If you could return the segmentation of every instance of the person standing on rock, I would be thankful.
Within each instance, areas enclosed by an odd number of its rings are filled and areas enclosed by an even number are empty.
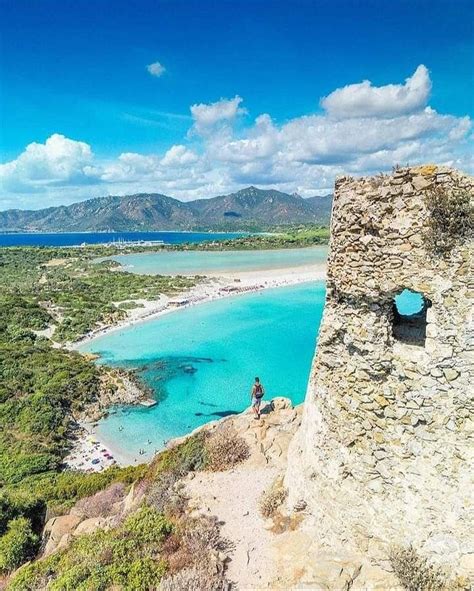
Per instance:
[[[260,418],[260,407],[261,401],[264,395],[264,390],[263,386],[260,382],[259,377],[256,377],[251,392],[251,399],[252,411],[254,412],[256,420]]]

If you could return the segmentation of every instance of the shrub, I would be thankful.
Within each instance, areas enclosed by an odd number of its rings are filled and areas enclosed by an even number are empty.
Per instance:
[[[158,476],[147,492],[147,503],[158,511],[171,516],[180,516],[186,509],[187,499],[182,490],[183,485],[179,483],[179,475],[171,471],[167,471],[158,475]]]
[[[182,570],[174,575],[165,577],[162,581],[158,591],[224,591],[229,588],[229,584],[221,573],[213,572],[209,568],[193,566]]]
[[[277,510],[283,503],[287,496],[287,490],[283,485],[281,478],[277,478],[268,491],[264,491],[260,500],[259,505],[260,512],[264,518],[272,517]]]
[[[0,539],[0,573],[7,573],[15,569],[27,560],[33,557],[36,551],[39,541],[39,537],[35,534],[31,528],[30,522],[25,517],[19,517],[9,522],[7,531]]]
[[[4,534],[8,528],[8,523],[12,520],[19,517],[26,517],[31,523],[32,528],[35,533],[40,533],[44,524],[44,520],[46,511],[46,503],[27,492],[21,490],[19,491],[4,491],[0,493],[0,536]]]
[[[188,472],[203,469],[206,464],[205,434],[202,432],[187,438],[184,442],[162,453],[158,456],[157,461],[152,464],[150,471],[150,477],[155,478],[164,471],[174,472],[179,477],[185,476]]]
[[[211,550],[225,550],[226,542],[221,537],[218,523],[216,518],[200,517],[193,519],[187,519],[185,523],[184,529],[181,533],[181,541],[182,545],[191,556],[196,557],[206,555]]]
[[[474,209],[471,203],[471,195],[466,191],[449,191],[441,185],[437,186],[426,193],[426,203],[429,213],[427,224],[427,229],[424,235],[424,241],[429,250],[440,255],[447,254],[458,244],[462,243],[467,236],[471,235],[474,227]]]
[[[408,548],[396,547],[392,548],[389,558],[394,572],[403,587],[407,591],[446,591],[449,587],[449,582],[446,573],[439,567],[433,565],[425,558],[419,555],[411,544]]]
[[[113,587],[141,591],[157,588],[160,580],[166,571],[166,563],[162,556],[163,544],[172,531],[172,525],[165,517],[149,507],[141,507],[137,512],[131,515],[118,527],[108,530],[98,530],[90,534],[75,538],[67,548],[22,568],[10,584],[11,591],[33,591],[46,587],[52,590],[72,590],[83,591],[108,589]]]
[[[140,591],[147,591],[157,588],[166,570],[166,564],[162,561],[158,562],[158,563],[149,558],[145,557],[132,562],[128,570],[125,586],[125,589]]]
[[[226,470],[241,462],[249,457],[249,448],[247,443],[231,426],[224,424],[208,437],[205,444],[207,461],[206,468],[215,471],[221,471]]]
[[[152,544],[159,547],[163,541],[172,532],[172,525],[164,516],[152,508],[144,506],[127,518],[123,525],[123,531],[137,537],[141,544]]]
[[[112,514],[114,510],[114,504],[122,500],[125,495],[125,485],[122,483],[115,483],[104,490],[98,492],[92,496],[83,498],[76,503],[75,508],[88,518],[106,516]]]

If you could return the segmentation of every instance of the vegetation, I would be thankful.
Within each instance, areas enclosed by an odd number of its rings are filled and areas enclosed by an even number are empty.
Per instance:
[[[446,255],[458,244],[462,244],[466,238],[472,237],[474,228],[474,209],[471,195],[466,191],[448,191],[443,185],[439,185],[427,192],[426,199],[429,215],[427,222],[427,230],[424,235],[425,243],[432,252],[439,255]]]
[[[238,435],[234,428],[224,425],[216,429],[212,436],[208,438],[205,444],[206,454],[206,466],[208,470],[219,471],[226,470],[248,458],[249,454],[249,448],[247,443],[242,437]]]
[[[56,327],[53,337],[58,341],[75,340],[102,324],[112,324],[125,317],[125,309],[131,307],[130,300],[158,298],[162,294],[174,294],[195,284],[197,280],[186,277],[149,276],[116,271],[118,264],[113,261],[92,262],[103,253],[114,254],[116,249],[101,247],[85,248],[5,248],[0,250],[0,272],[4,286],[0,292],[0,301],[4,302],[0,323],[12,325],[10,330],[18,330],[19,323],[23,330],[41,330],[53,323]]]
[[[144,506],[131,515],[118,527],[107,531],[100,529],[89,535],[81,536],[74,540],[65,551],[53,554],[22,569],[10,585],[11,591],[32,591],[43,588],[58,590],[73,589],[79,591],[107,589],[114,585],[127,589],[146,591],[156,587],[166,571],[166,562],[161,556],[162,546],[173,530],[173,525],[162,515],[152,508]]]
[[[222,471],[228,469],[245,460],[249,454],[249,449],[247,443],[233,428],[223,425],[212,432],[202,431],[191,437],[186,438],[185,442],[180,445],[164,451],[157,458],[150,466],[150,475],[154,481],[165,473],[174,473],[178,479],[191,471],[202,470]]]
[[[390,554],[390,561],[394,572],[403,587],[407,591],[453,591],[465,589],[469,589],[470,585],[460,578],[454,579],[449,577],[445,569],[434,565],[428,561],[428,559],[420,556],[413,546],[405,547],[393,547]]]
[[[192,243],[175,245],[165,248],[176,250],[256,250],[308,247],[327,244],[329,240],[329,227],[325,226],[311,225],[302,225],[298,226],[279,226],[271,228],[271,233],[263,234],[251,234],[237,238],[208,241],[201,243]]]
[[[142,477],[146,470],[146,466],[140,466],[124,468],[112,467],[100,473],[66,472],[59,473],[52,471],[30,476],[13,485],[0,487],[0,573],[11,570],[34,556],[39,548],[40,536],[47,511],[51,515],[63,513],[78,501],[99,491],[114,483],[121,483],[128,485]]]
[[[37,343],[34,338],[24,337],[9,342],[0,341],[0,484],[15,483],[30,475],[57,470],[67,449],[66,435],[71,426],[74,412],[97,397],[99,390],[99,369],[79,355],[53,349],[43,341]]]
[[[52,342],[34,332],[46,329],[53,322],[56,326],[55,338],[62,340],[74,339],[103,322],[113,322],[125,313],[111,302],[143,297],[156,297],[162,293],[172,293],[194,284],[193,279],[142,276],[115,272],[113,263],[92,263],[98,252],[94,249],[5,248],[0,250],[0,545],[0,564],[3,571],[11,569],[31,557],[37,549],[47,509],[51,512],[62,512],[81,498],[92,494],[113,482],[130,483],[141,475],[140,468],[121,469],[113,468],[101,474],[61,473],[61,464],[69,446],[68,438],[75,425],[74,417],[98,397],[103,386],[101,379],[103,370],[78,353],[52,347]]]
[[[31,524],[29,520],[23,517],[19,517],[9,521],[6,533],[0,539],[0,574],[6,573],[20,566],[26,560],[33,557],[36,551],[39,540],[39,536],[33,532]]]
[[[264,518],[272,517],[285,500],[287,496],[287,490],[283,485],[282,478],[277,478],[272,484],[271,488],[267,491],[264,492],[260,500],[259,505],[260,512]]]
[[[226,550],[226,541],[221,537],[219,525],[213,517],[190,517],[187,511],[187,500],[182,493],[179,480],[190,472],[210,468],[207,453],[208,445],[216,435],[202,432],[188,438],[181,444],[161,453],[150,466],[121,470],[117,469],[98,474],[84,475],[88,482],[74,482],[72,475],[60,474],[56,476],[56,486],[50,489],[55,494],[61,489],[61,497],[76,498],[85,491],[92,492],[110,482],[114,484],[94,497],[85,498],[75,506],[88,516],[106,515],[109,506],[123,496],[116,482],[138,479],[136,490],[146,499],[136,512],[129,515],[119,514],[116,527],[75,538],[68,547],[22,568],[13,579],[9,588],[13,591],[31,591],[39,589],[62,590],[101,590],[115,586],[136,591],[156,588],[162,580],[161,588],[187,591],[195,581],[199,588],[219,591],[227,588],[222,565],[218,560],[219,553]],[[23,555],[16,564],[23,562],[27,554]],[[30,523],[24,517],[24,525]]]

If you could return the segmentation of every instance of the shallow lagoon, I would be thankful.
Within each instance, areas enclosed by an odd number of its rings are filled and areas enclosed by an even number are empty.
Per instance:
[[[281,395],[290,397],[295,404],[303,401],[324,304],[325,287],[322,281],[237,296],[202,304],[108,334],[82,346],[80,350],[99,353],[103,361],[112,365],[137,369],[139,375],[154,391],[160,402],[154,408],[120,407],[98,424],[98,436],[127,461],[147,459],[170,438],[182,435],[207,422],[244,409],[249,403],[249,393],[254,377],[258,374],[265,385],[268,397]],[[145,449],[146,455],[139,455],[139,449]]]
[[[168,251],[119,255],[110,258],[120,263],[126,271],[141,274],[199,274],[246,271],[253,271],[265,269],[276,269],[321,264],[325,263],[327,258],[327,245],[314,247],[289,249],[238,251]]]

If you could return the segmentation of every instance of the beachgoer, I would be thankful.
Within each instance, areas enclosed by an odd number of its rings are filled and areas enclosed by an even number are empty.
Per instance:
[[[264,390],[263,386],[260,382],[260,378],[256,377],[251,392],[251,401],[252,411],[254,412],[256,420],[260,418],[260,407],[261,401],[264,395]]]

